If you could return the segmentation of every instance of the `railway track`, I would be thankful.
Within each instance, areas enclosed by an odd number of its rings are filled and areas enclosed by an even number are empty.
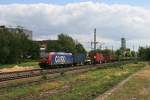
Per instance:
[[[98,66],[89,65],[74,67],[61,68],[53,69],[36,69],[32,70],[24,71],[10,72],[0,73],[0,82],[12,80],[18,79],[31,77],[44,75],[48,74],[63,73],[68,71],[72,71],[77,70],[86,69],[95,68],[102,67],[112,64],[122,64],[129,63],[129,61],[125,62],[120,62],[108,63],[97,65]]]

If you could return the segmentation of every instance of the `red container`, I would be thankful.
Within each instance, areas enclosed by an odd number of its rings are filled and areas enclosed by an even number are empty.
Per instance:
[[[98,53],[94,54],[96,55],[96,62],[98,63],[102,63],[104,60],[104,58],[102,54]]]
[[[104,62],[104,59],[103,54],[99,53],[95,52],[97,53],[91,53],[90,56],[92,63],[99,63],[97,64]]]
[[[111,62],[113,59],[112,55],[109,55],[105,56],[105,62]]]

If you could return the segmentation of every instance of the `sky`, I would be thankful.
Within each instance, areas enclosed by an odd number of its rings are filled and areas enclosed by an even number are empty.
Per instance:
[[[120,4],[127,4],[131,5],[140,6],[149,7],[150,1],[150,0],[0,0],[0,4],[5,4],[20,3],[24,4],[27,3],[25,4],[40,3],[44,3],[59,4],[60,5],[61,3],[61,5],[69,3],[82,2],[92,1],[95,2],[101,2],[109,4],[117,4],[115,3]]]
[[[14,27],[18,25],[23,26],[23,27],[33,31],[33,38],[34,40],[57,39],[57,35],[60,33],[65,33],[71,36],[76,39],[84,45],[86,49],[90,49],[90,43],[93,39],[93,32],[95,27],[97,30],[97,41],[105,43],[103,47],[113,48],[112,46],[116,49],[120,47],[120,38],[125,37],[127,41],[127,47],[137,50],[139,46],[150,46],[150,10],[149,6],[150,2],[149,0],[90,0],[92,1],[86,0],[0,0],[0,25],[10,26]]]

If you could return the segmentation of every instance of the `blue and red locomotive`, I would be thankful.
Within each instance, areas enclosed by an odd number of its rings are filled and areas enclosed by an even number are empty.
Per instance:
[[[45,53],[45,57],[44,55],[40,61],[39,65],[43,68],[46,68],[44,67],[49,68],[47,67],[61,66],[63,65],[68,66],[72,65],[73,61],[73,58],[72,53],[57,52],[50,52],[46,54]]]
[[[40,62],[39,63],[40,67],[43,68],[50,68],[54,67],[69,66],[83,64],[84,64],[84,59],[85,61],[86,55],[84,54],[80,54],[72,55],[72,53],[58,52],[50,52],[46,54],[42,57],[41,58]]]

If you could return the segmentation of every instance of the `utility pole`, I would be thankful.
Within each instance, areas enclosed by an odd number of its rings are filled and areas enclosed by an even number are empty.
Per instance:
[[[94,54],[93,63],[95,66],[96,62],[96,43],[97,45],[96,38],[96,27],[94,30]]]
[[[93,49],[95,52],[97,48],[97,44],[100,44],[99,48],[100,46],[100,49],[102,49],[102,45],[106,44],[102,42],[98,42],[96,39],[96,35],[97,37],[96,32],[96,27],[94,30],[94,41],[89,42],[91,43],[91,51]],[[93,47],[94,44],[94,49]]]
[[[94,30],[94,52],[96,49],[96,43],[97,45],[96,38],[96,27]]]
[[[135,49],[135,48],[134,44],[133,46],[134,58],[136,61],[137,55]]]
[[[135,51],[134,48],[135,48],[133,44],[133,51]]]
[[[114,48],[112,44],[112,56],[114,53],[114,49],[113,51]]]
[[[96,42],[100,44],[99,47],[101,51],[103,48],[102,46],[106,43],[103,42]]]
[[[91,40],[91,50],[93,49],[93,45],[92,47],[93,43]]]

